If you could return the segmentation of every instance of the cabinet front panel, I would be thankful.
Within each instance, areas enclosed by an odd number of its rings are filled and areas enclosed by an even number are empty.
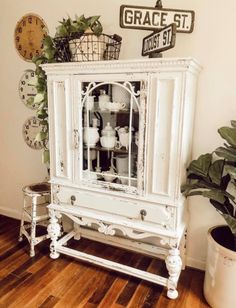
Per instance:
[[[102,195],[98,193],[95,193],[67,188],[63,188],[58,192],[57,196],[60,202],[66,204],[72,204],[76,206],[82,207],[121,216],[127,217],[131,219],[134,219],[140,222],[141,221],[148,223],[155,223],[160,229],[167,230],[174,230],[175,226],[175,222],[176,208],[158,204],[153,204],[146,202],[116,198],[113,196],[106,194]]]
[[[149,130],[148,138],[149,142],[148,155],[147,163],[148,161],[148,189],[149,197],[158,197],[162,200],[173,201],[175,194],[176,171],[179,152],[179,138],[180,140],[179,130],[181,123],[180,115],[181,105],[181,74],[176,74],[160,73],[152,78],[152,91],[150,94],[149,115],[149,119],[148,123],[153,123]]]
[[[52,127],[50,127],[51,133],[54,137],[49,139],[54,141],[50,143],[50,148],[53,165],[50,167],[52,168],[51,172],[53,179],[54,177],[66,180],[71,180],[72,176],[72,170],[71,143],[71,117],[70,106],[71,102],[70,95],[70,82],[69,78],[66,78],[62,80],[54,80],[51,84],[52,93],[53,99],[50,101],[54,104],[48,108],[50,108],[49,113],[53,112],[54,118],[51,124],[53,123]]]

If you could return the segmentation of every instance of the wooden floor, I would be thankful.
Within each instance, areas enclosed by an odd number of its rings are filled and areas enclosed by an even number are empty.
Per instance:
[[[189,268],[182,272],[178,287],[179,293],[178,299],[173,300],[167,299],[165,288],[138,279],[84,263],[65,256],[55,260],[49,259],[49,241],[45,241],[36,247],[36,257],[30,258],[28,253],[29,246],[25,239],[22,243],[18,243],[19,221],[2,216],[0,216],[0,307],[38,307],[42,308],[51,307],[81,307],[92,308],[96,307],[113,308],[132,307],[183,308],[192,308],[209,307],[202,296],[203,272]],[[87,240],[83,239],[79,241],[73,241],[69,244],[81,250],[101,256],[108,257],[112,260],[119,261],[132,266],[155,273],[167,275],[163,261],[153,259]]]

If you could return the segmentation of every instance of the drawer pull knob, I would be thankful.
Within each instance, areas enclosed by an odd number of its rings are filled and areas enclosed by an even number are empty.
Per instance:
[[[75,200],[76,202],[76,198],[73,194],[70,199],[71,199],[71,205],[74,205]]]
[[[146,210],[142,209],[140,212],[141,216],[141,220],[144,220],[144,218],[147,214]]]

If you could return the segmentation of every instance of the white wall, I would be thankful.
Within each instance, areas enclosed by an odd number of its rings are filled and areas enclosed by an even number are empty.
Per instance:
[[[32,150],[25,145],[22,136],[22,123],[34,112],[26,108],[19,99],[17,89],[19,80],[24,70],[35,67],[30,63],[25,62],[18,56],[14,46],[14,31],[16,23],[24,14],[31,12],[37,13],[44,18],[53,36],[57,22],[68,14],[72,16],[84,13],[87,16],[99,14],[106,33],[117,33],[124,37],[120,59],[141,58],[141,52],[142,38],[151,32],[125,29],[119,28],[119,7],[123,4],[150,6],[155,6],[156,0],[102,0],[98,1],[90,0],[72,0],[62,1],[54,0],[46,1],[26,0],[22,1],[14,0],[1,0],[0,39],[1,44],[0,51],[0,85],[1,89],[0,104],[0,168],[1,172],[0,185],[0,212],[18,218],[22,202],[21,187],[26,184],[42,180],[46,175],[46,169],[41,163],[41,152]],[[200,77],[193,144],[193,156],[197,157],[201,153],[210,151],[219,145],[221,141],[216,132],[218,127],[229,124],[229,120],[236,119],[236,91],[234,75],[236,71],[235,16],[236,4],[234,0],[228,0],[224,7],[215,1],[193,0],[163,0],[163,5],[168,8],[191,9],[196,12],[195,27],[193,34],[178,34],[175,48],[164,53],[165,57],[178,57],[193,56],[202,64],[203,70]],[[188,234],[188,263],[194,266],[203,267],[206,254],[206,232],[208,227],[222,221],[217,213],[209,206],[207,201],[200,198],[192,198],[190,202],[190,222]]]

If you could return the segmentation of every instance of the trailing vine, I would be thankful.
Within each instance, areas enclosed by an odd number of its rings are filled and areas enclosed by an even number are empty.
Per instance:
[[[54,37],[49,36],[49,35],[44,38],[43,43],[44,47],[41,55],[33,58],[32,61],[35,65],[36,84],[35,85],[37,92],[36,96],[27,100],[28,104],[34,104],[37,106],[36,115],[40,122],[42,129],[36,136],[35,140],[40,141],[44,144],[44,147],[42,157],[42,162],[46,164],[50,163],[48,146],[49,140],[48,106],[47,85],[47,77],[41,66],[42,64],[60,62],[70,61],[69,49],[67,52],[67,58],[62,54],[61,50],[68,49],[68,43],[70,39],[81,37],[85,32],[91,32],[98,36],[102,33],[103,29],[99,20],[100,16],[93,16],[86,18],[83,14],[79,17],[76,15],[74,21],[69,17],[60,21],[58,26],[56,28],[56,32]]]

